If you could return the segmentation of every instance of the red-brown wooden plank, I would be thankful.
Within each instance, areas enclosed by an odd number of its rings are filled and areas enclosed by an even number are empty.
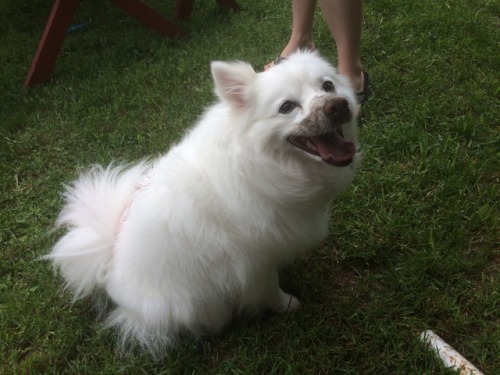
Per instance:
[[[229,8],[237,12],[241,10],[241,8],[239,4],[234,0],[217,0],[220,6],[224,7]]]
[[[175,19],[186,20],[191,14],[193,7],[194,0],[177,0],[176,5],[175,15]]]
[[[79,0],[55,0],[52,10],[36,51],[26,78],[24,84],[26,86],[30,86],[41,82],[47,79],[52,72],[63,43],[67,30],[70,25],[77,8]]]
[[[111,0],[114,4],[142,22],[159,33],[166,36],[173,37],[183,34],[183,31],[146,5],[139,0]]]

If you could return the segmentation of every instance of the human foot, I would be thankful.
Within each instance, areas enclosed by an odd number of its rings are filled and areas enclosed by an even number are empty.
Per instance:
[[[368,100],[370,93],[370,78],[367,72],[363,71],[362,72],[362,83],[357,86],[353,86],[355,87],[356,96],[359,104],[363,104],[368,101]]]
[[[339,72],[350,80],[352,86],[359,104],[364,104],[368,100],[370,93],[370,78],[367,72],[360,70],[354,73],[352,72],[347,72],[339,70]]]

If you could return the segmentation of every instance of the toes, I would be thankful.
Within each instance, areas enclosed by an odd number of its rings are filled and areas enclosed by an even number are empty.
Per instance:
[[[278,298],[274,300],[270,307],[271,310],[278,313],[282,313],[294,311],[298,310],[300,307],[300,301],[294,296],[280,291]]]

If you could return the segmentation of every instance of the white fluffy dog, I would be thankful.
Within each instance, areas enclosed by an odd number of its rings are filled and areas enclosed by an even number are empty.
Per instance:
[[[94,167],[66,188],[65,204],[56,226],[68,229],[47,257],[59,270],[76,299],[101,291],[112,301],[113,309],[107,319],[107,325],[118,327],[124,342],[133,339],[155,354],[172,344],[179,335],[186,333],[198,337],[221,330],[235,314],[255,314],[266,309],[279,312],[297,309],[300,301],[279,289],[278,267],[290,261],[301,252],[316,245],[327,235],[328,202],[350,183],[360,159],[355,132],[355,98],[349,83],[315,52],[298,52],[267,71],[257,74],[249,64],[241,62],[212,62],[211,69],[219,101],[207,110],[195,127],[163,156],[131,166]]]

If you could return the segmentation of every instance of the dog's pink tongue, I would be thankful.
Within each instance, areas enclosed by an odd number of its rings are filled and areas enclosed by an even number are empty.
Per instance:
[[[356,146],[351,142],[347,141],[334,131],[334,132],[324,135],[313,137],[312,140],[322,160],[329,164],[336,166],[345,166],[351,163],[356,152]]]

